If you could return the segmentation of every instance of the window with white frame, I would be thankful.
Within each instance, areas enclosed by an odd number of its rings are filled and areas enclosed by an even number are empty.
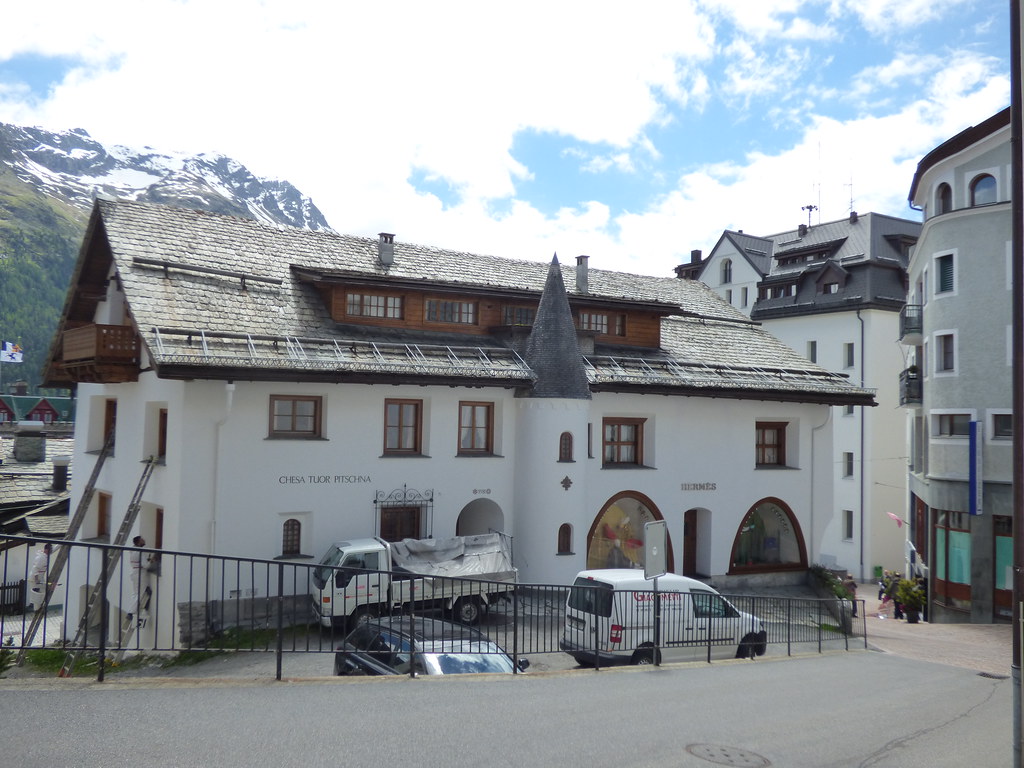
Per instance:
[[[956,335],[952,332],[943,332],[935,334],[935,369],[936,373],[955,373],[957,369],[956,360]]]
[[[989,174],[982,174],[974,178],[970,185],[971,206],[978,206],[990,204],[997,202],[997,185],[995,177]]]
[[[843,466],[843,477],[852,477],[854,474],[854,454],[851,452],[844,452],[842,456]]]
[[[969,427],[972,417],[970,413],[954,413],[940,413],[932,414],[933,424],[932,434],[936,437],[965,437],[969,436]]]
[[[1013,419],[1012,412],[995,412],[991,414],[990,436],[994,440],[1012,440],[1013,434]]]
[[[938,296],[955,292],[955,271],[954,254],[946,253],[935,257],[935,287],[934,294]]]

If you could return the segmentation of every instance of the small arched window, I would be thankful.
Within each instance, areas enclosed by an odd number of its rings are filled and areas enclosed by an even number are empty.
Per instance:
[[[976,206],[985,205],[997,202],[997,187],[995,178],[988,174],[983,174],[975,178],[972,182],[970,187],[971,193],[971,205]]]
[[[572,525],[565,523],[558,528],[557,554],[572,554]]]
[[[936,194],[936,215],[947,213],[952,210],[952,191],[950,185],[945,183],[941,183],[938,188]]]
[[[301,524],[299,520],[293,518],[285,521],[283,525],[282,556],[298,556],[301,552]]]
[[[732,282],[732,263],[730,259],[725,259],[721,265],[721,284],[728,284]]]
[[[559,444],[559,462],[573,462],[573,440],[571,432],[564,432],[560,435]]]

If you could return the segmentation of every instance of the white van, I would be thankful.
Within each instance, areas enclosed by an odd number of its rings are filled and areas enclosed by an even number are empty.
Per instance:
[[[656,649],[653,581],[645,579],[643,572],[631,569],[582,570],[577,576],[567,598],[565,621],[560,647],[582,665],[649,664],[658,660],[667,662],[707,660],[717,658],[751,658],[765,654],[768,634],[759,618],[738,610],[712,588],[700,581],[668,573],[657,580],[661,609],[660,638]]]

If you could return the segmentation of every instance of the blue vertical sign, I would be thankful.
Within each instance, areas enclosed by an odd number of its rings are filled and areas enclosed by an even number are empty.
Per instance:
[[[982,515],[983,499],[982,436],[982,425],[980,421],[972,420],[969,424],[969,481],[968,490],[969,494],[968,505],[969,515]]]

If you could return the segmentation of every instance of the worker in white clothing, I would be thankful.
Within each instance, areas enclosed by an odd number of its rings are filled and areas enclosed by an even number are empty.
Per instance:
[[[149,583],[148,557],[147,561],[147,567],[143,567],[143,554],[139,549],[131,550],[129,557],[130,569],[130,582],[131,598],[128,604],[128,621],[136,618],[139,626],[143,626],[148,616],[148,608],[151,591]],[[141,548],[146,546],[146,541],[142,536],[136,535],[132,542],[135,547]]]
[[[37,610],[42,606],[46,596],[49,568],[52,552],[52,547],[51,543],[46,543],[36,554],[33,562],[30,580],[31,597],[30,602],[33,608]]]

